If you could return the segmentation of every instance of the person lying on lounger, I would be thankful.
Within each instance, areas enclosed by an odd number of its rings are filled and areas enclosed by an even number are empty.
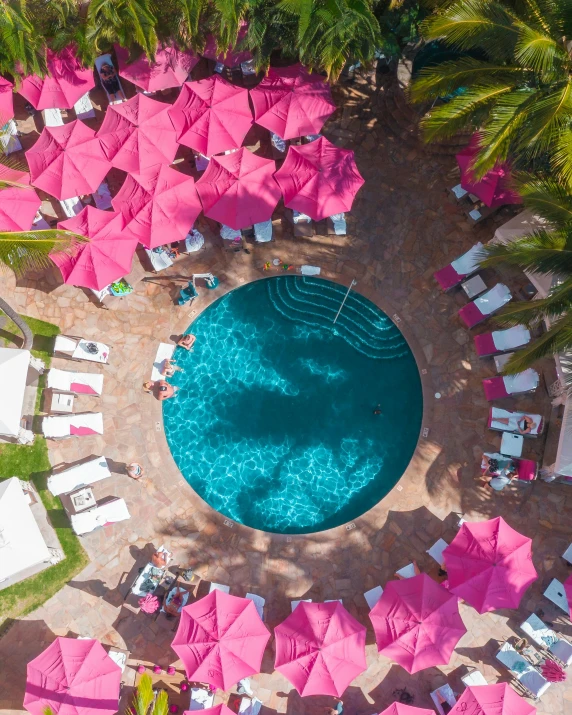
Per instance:
[[[518,430],[521,435],[528,434],[537,427],[532,417],[527,415],[524,415],[517,419],[516,416],[506,417],[498,417],[494,418],[494,421],[508,426],[510,430],[514,431]]]
[[[121,99],[125,100],[126,98],[121,89],[115,68],[108,63],[103,63],[99,71],[102,84],[109,95],[111,101],[116,101],[117,99]]]
[[[196,340],[196,336],[192,334],[183,334],[177,343],[177,345],[185,349],[190,351],[193,347]]]

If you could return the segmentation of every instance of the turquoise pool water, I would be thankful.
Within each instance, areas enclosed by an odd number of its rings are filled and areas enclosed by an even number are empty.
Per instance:
[[[188,329],[197,336],[193,353],[177,348],[175,358],[185,372],[177,372],[171,382],[180,388],[175,397],[163,403],[165,431],[175,462],[190,485],[212,507],[234,521],[265,531],[285,533],[310,533],[346,523],[371,508],[396,484],[410,461],[418,439],[422,413],[421,385],[415,360],[403,336],[385,314],[362,296],[352,291],[336,325],[331,324],[347,289],[321,279],[282,275],[249,284],[223,296],[203,312]],[[382,415],[372,414],[379,403]]]

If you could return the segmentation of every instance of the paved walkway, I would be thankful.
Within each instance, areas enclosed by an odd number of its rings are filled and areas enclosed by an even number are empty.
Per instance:
[[[572,538],[569,515],[572,505],[572,489],[540,482],[492,494],[474,480],[481,451],[498,448],[500,437],[486,430],[487,407],[480,380],[493,372],[490,362],[477,360],[471,337],[455,316],[463,297],[443,295],[436,287],[431,274],[479,240],[490,240],[497,225],[493,220],[471,229],[460,209],[449,201],[445,189],[454,183],[455,160],[428,156],[393,139],[379,126],[369,93],[357,91],[326,128],[329,138],[355,149],[358,165],[366,181],[349,218],[349,236],[293,239],[287,228],[275,243],[251,247],[251,254],[225,252],[214,232],[204,223],[207,249],[179,261],[165,273],[138,283],[134,295],[109,303],[109,311],[97,307],[78,289],[61,285],[54,275],[17,281],[2,274],[2,291],[20,312],[57,323],[63,332],[102,340],[111,346],[110,364],[104,368],[104,395],[98,399],[80,397],[78,407],[104,411],[105,436],[49,444],[53,465],[102,454],[114,461],[114,477],[98,485],[98,495],[112,494],[126,498],[133,518],[82,538],[92,562],[77,578],[33,614],[15,623],[0,641],[0,712],[20,711],[27,663],[59,634],[90,636],[131,650],[132,663],[173,663],[171,624],[146,617],[125,594],[138,568],[145,563],[151,549],[165,543],[175,554],[175,564],[194,567],[201,594],[211,580],[228,584],[237,596],[251,590],[267,598],[266,621],[271,628],[288,614],[292,598],[342,598],[347,608],[363,623],[369,624],[363,592],[392,578],[394,571],[415,558],[422,569],[434,574],[435,565],[425,552],[440,536],[450,541],[455,533],[456,513],[480,520],[502,514],[512,526],[532,537],[539,579],[524,598],[521,610],[479,616],[470,607],[460,607],[468,629],[448,667],[433,668],[411,676],[376,653],[371,627],[368,632],[368,670],[346,691],[347,712],[368,715],[384,709],[406,688],[418,706],[431,706],[428,692],[448,681],[458,692],[465,665],[476,664],[491,683],[507,675],[496,667],[494,654],[499,645],[531,611],[541,608],[559,631],[572,637],[572,627],[540,594],[551,578],[565,579],[567,570],[560,556]],[[344,526],[322,534],[286,537],[263,534],[235,525],[228,526],[193,493],[177,470],[165,443],[159,403],[142,393],[141,382],[149,377],[157,344],[181,333],[208,301],[245,282],[263,277],[263,262],[277,256],[292,263],[321,265],[324,276],[347,284],[357,276],[357,289],[392,315],[396,314],[423,370],[426,438],[421,439],[412,463],[396,489],[349,530]],[[301,700],[282,677],[272,673],[273,646],[270,642],[261,675],[253,679],[253,687],[265,705],[264,713],[315,713],[327,700]],[[212,270],[222,281],[217,292],[202,291],[192,310],[172,305],[180,284],[172,276]],[[563,713],[572,708],[572,688],[565,683],[552,686],[538,705],[540,715]],[[135,459],[145,464],[147,479],[135,483],[122,474],[122,465]],[[547,408],[541,391],[534,399],[518,399],[518,406]],[[529,440],[526,448],[538,451],[543,443]],[[70,367],[70,362],[55,360],[55,367]],[[515,287],[519,276],[504,276]]]

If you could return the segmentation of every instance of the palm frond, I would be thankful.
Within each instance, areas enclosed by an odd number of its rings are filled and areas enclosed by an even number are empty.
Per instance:
[[[570,351],[572,350],[572,315],[567,315],[554,323],[548,331],[515,353],[503,367],[503,374],[512,375],[517,374],[533,366],[541,359]]]
[[[89,241],[86,237],[71,232],[58,229],[18,232],[0,232],[0,264],[13,270],[16,275],[21,275],[29,270],[39,270],[50,265],[49,254],[62,252],[72,254],[77,244]]]
[[[567,187],[553,177],[527,174],[523,173],[514,173],[513,178],[515,185],[527,208],[546,219],[551,226],[558,228],[567,228],[572,222],[572,194]]]
[[[136,715],[148,715],[148,711],[154,698],[153,689],[153,684],[152,679],[149,674],[144,673],[139,682],[132,702],[132,706],[129,712],[131,711]]]
[[[516,266],[522,270],[547,275],[572,274],[572,229],[549,231],[539,229],[532,233],[505,243],[488,244],[482,252],[485,258],[480,262],[485,268],[504,264]]]

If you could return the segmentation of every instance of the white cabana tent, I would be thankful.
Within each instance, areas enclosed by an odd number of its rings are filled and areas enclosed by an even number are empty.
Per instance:
[[[0,582],[5,580],[27,569],[50,559],[50,554],[17,476],[0,482]]]
[[[6,348],[0,348],[0,390],[2,397],[0,401],[0,435],[15,437],[19,433],[27,377],[30,360],[30,352],[25,350]]]

